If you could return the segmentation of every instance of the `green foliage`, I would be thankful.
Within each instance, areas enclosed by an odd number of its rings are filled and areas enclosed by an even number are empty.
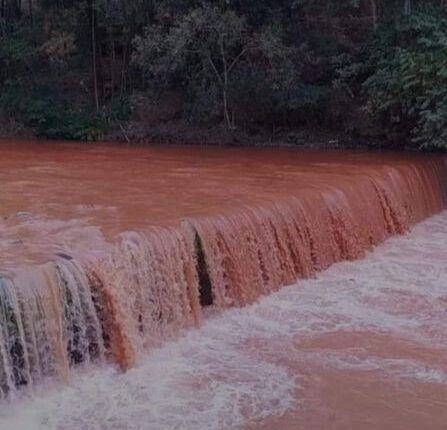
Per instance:
[[[190,111],[195,119],[206,119],[216,112],[216,104],[220,103],[219,87],[227,86],[224,90],[228,91],[228,79],[247,49],[249,41],[245,36],[245,20],[237,15],[232,11],[223,11],[211,6],[205,6],[197,8],[177,17],[171,26],[167,28],[160,23],[146,27],[143,37],[137,36],[134,41],[135,50],[134,55],[134,63],[139,66],[152,85],[170,86],[180,86],[186,90],[190,100]]]
[[[30,3],[5,0],[0,12],[0,107],[5,130],[21,130],[24,123],[41,136],[75,139],[97,139],[118,125],[122,131],[124,121],[135,120],[150,123],[185,120],[209,124],[224,122],[229,129],[240,128],[250,131],[264,127],[270,130],[306,125],[329,127],[361,136],[373,136],[372,126],[380,120],[387,135],[399,143],[407,139],[416,147],[446,148],[447,97],[446,10],[445,0],[344,0],[332,1],[310,0],[44,0]],[[130,105],[137,94],[143,99],[134,110]]]
[[[67,102],[63,101],[55,100],[51,98],[38,97],[30,100],[29,104],[25,110],[25,116],[26,120],[35,130],[37,135],[44,136],[50,138],[58,138],[76,140],[98,140],[104,132],[106,125],[104,121],[100,116],[95,114],[93,110],[80,108],[75,109],[71,108]]]
[[[131,103],[129,97],[119,97],[121,98],[116,98],[112,100],[111,106],[111,110],[109,118],[109,121],[114,122],[114,121],[119,122],[126,122],[130,119],[131,115]]]
[[[55,64],[59,66],[63,66],[66,62],[66,58],[75,53],[77,49],[75,41],[75,36],[71,33],[63,32],[54,32],[48,40],[39,48],[39,52],[48,58],[51,64]]]
[[[0,36],[0,86],[3,81],[14,78],[18,75],[25,74],[30,67],[35,57],[35,50],[26,34],[16,31]]]
[[[36,135],[56,139],[83,140],[98,140],[103,134],[106,127],[106,122],[102,117],[94,113],[92,109],[86,108],[73,108],[65,100],[39,94],[28,96],[23,90],[13,86],[9,86],[0,93],[0,110],[4,115],[20,117],[25,124],[33,129]]]
[[[189,97],[188,110],[192,119],[206,121],[218,116],[221,110],[229,128],[234,126],[230,120],[230,110],[233,119],[237,109],[238,99],[248,96],[247,92],[254,87],[266,98],[285,93],[297,79],[299,75],[293,63],[293,50],[284,44],[282,33],[279,26],[272,25],[255,28],[250,25],[248,18],[233,11],[204,4],[176,17],[172,25],[165,27],[162,14],[157,23],[146,28],[143,36],[137,36],[134,41],[134,52],[133,61],[143,72],[150,84],[158,87],[175,86],[183,88]],[[245,83],[244,87],[239,85],[242,79]],[[249,82],[255,80],[255,85]]]
[[[7,65],[11,65],[19,63],[23,63],[27,61],[33,54],[33,48],[29,42],[29,41],[20,35],[13,34],[6,37],[0,39],[0,61]]]
[[[447,18],[444,11],[436,8],[425,7],[419,9],[407,20],[398,23],[396,27],[383,29],[374,41],[366,62],[370,75],[363,84],[368,96],[367,106],[374,114],[381,114],[390,127],[399,128],[403,136],[407,135],[416,146],[424,147],[447,148]]]

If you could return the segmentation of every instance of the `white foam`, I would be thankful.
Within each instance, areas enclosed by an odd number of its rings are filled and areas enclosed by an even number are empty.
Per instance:
[[[388,378],[392,378],[400,380],[414,381],[426,383],[447,384],[447,372],[442,369],[428,366],[415,360],[410,359],[396,358],[371,357],[362,355],[357,355],[356,351],[334,352],[325,351],[323,352],[314,352],[304,354],[304,361],[315,361],[326,366],[344,370],[371,371],[377,372]]]

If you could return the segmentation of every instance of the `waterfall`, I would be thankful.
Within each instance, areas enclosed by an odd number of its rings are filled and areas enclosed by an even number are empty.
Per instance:
[[[125,370],[135,366],[142,353],[180,335],[185,331],[201,324],[204,308],[210,306],[217,312],[236,306],[244,306],[300,278],[314,277],[317,273],[342,260],[360,258],[370,249],[392,235],[404,233],[415,223],[442,210],[447,202],[447,171],[445,159],[440,156],[385,164],[356,175],[355,181],[342,177],[332,183],[318,184],[279,195],[262,204],[239,206],[218,215],[188,217],[173,227],[153,227],[150,231],[122,233],[107,255],[95,258],[75,258],[62,254],[55,260],[42,265],[16,267],[0,276],[0,397],[14,397],[19,389],[29,389],[47,377],[68,381],[74,366],[111,360]]]

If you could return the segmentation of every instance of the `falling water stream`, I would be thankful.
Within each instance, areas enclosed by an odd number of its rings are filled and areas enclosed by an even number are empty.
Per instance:
[[[444,210],[447,200],[447,158],[439,155],[158,146],[142,147],[23,142],[0,142],[0,429],[225,429],[229,428],[294,429],[419,429],[428,424],[439,430],[447,421],[447,272],[447,216],[445,212],[409,231],[412,226]],[[375,250],[371,250],[394,235],[406,233]]]

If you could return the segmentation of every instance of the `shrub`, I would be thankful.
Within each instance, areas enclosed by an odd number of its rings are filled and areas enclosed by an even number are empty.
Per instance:
[[[36,135],[49,138],[57,139],[80,140],[97,140],[103,135],[106,129],[106,121],[101,115],[97,114],[90,107],[74,107],[64,100],[51,96],[43,96],[39,94],[28,95],[16,86],[6,86],[0,94],[0,110],[4,115],[14,117],[19,116],[25,125],[33,129]]]
[[[399,130],[400,134],[414,145],[421,147],[440,148],[447,149],[447,20],[445,12],[436,8],[425,6],[416,11],[413,15],[403,20],[395,26],[388,27],[379,32],[372,44],[366,63],[370,76],[364,81],[363,86],[368,96],[367,107],[372,113],[381,115],[389,127]]]

